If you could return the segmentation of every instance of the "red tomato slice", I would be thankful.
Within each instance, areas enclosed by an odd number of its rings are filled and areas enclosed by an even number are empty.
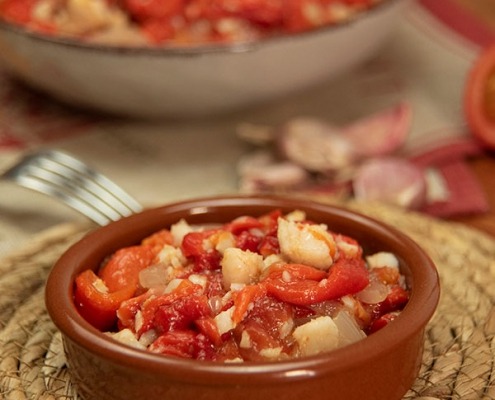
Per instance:
[[[473,134],[483,145],[491,149],[495,149],[495,44],[483,51],[472,67],[468,76],[464,96],[464,108],[468,124]]]

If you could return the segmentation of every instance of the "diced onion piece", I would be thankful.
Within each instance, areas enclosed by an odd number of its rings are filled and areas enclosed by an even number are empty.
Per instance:
[[[387,297],[389,293],[389,288],[383,283],[376,279],[372,279],[367,287],[360,292],[356,294],[356,298],[362,302],[368,304],[377,304],[384,301]]]
[[[336,325],[337,325],[339,333],[339,346],[347,345],[361,340],[366,337],[366,334],[362,331],[354,318],[346,311],[340,311],[337,315],[333,320]]]
[[[220,296],[213,296],[208,299],[208,304],[213,314],[214,315],[218,314],[221,310],[224,304],[223,305],[222,297]]]
[[[170,281],[165,289],[164,294],[167,294],[173,292],[183,281],[183,279],[179,279],[177,278]]]
[[[162,264],[154,264],[144,269],[139,272],[139,283],[141,287],[145,288],[149,288],[167,285],[170,280],[170,273],[169,269],[172,268]]]
[[[158,338],[158,334],[157,333],[154,329],[151,329],[140,335],[139,342],[142,346],[148,347]]]
[[[292,331],[294,327],[294,320],[291,318],[290,318],[284,322],[279,328],[279,334],[282,339],[286,338]]]
[[[220,335],[221,335],[235,328],[236,326],[232,318],[233,310],[234,312],[234,307],[230,307],[230,308],[226,310],[219,313],[214,319],[216,323],[218,331],[219,331]]]
[[[252,347],[252,343],[251,338],[248,331],[242,331],[241,338],[240,342],[239,343],[240,348],[247,349],[251,348]]]
[[[206,287],[208,283],[208,279],[206,276],[198,274],[191,274],[188,278],[188,280],[195,284],[200,286],[204,288],[206,288]]]
[[[174,241],[174,245],[179,246],[182,242],[184,236],[193,231],[194,231],[194,228],[188,224],[186,220],[182,219],[181,220],[171,226],[170,231],[172,235]]]

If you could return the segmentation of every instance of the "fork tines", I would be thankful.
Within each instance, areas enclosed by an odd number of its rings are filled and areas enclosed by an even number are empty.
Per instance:
[[[17,183],[22,186],[56,197],[75,209],[81,212],[98,224],[103,225],[142,210],[142,206],[119,186],[81,161],[65,153],[55,150],[44,150],[26,156],[18,163],[3,173],[2,177]]]

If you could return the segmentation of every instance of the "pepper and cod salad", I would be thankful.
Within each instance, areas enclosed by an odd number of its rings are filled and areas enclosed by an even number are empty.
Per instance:
[[[71,38],[83,41],[134,46],[179,46],[215,43],[230,43],[255,40],[261,38],[307,31],[324,26],[340,24],[349,21],[375,5],[388,0],[0,0],[0,18],[6,21],[43,34]]]
[[[334,231],[327,225],[308,220],[304,211],[296,210],[284,214],[278,209],[261,216],[241,216],[219,226],[205,226],[191,225],[184,219],[143,239],[139,244],[122,248],[107,257],[97,271],[90,269],[81,272],[75,279],[74,300],[79,313],[91,324],[114,339],[129,346],[167,356],[221,362],[278,361],[325,353],[363,339],[391,323],[407,304],[410,293],[405,277],[401,274],[397,257],[388,251],[365,255],[359,243],[351,237]]]

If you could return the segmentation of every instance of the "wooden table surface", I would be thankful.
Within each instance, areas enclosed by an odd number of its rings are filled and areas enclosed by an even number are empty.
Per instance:
[[[466,216],[455,218],[456,221],[462,222],[480,229],[495,236],[495,152],[492,154],[488,154],[470,161],[470,165],[473,171],[481,183],[486,193],[490,206],[490,210],[485,214],[480,215]],[[457,0],[462,6],[477,14],[481,20],[485,22],[495,33],[495,0]]]

